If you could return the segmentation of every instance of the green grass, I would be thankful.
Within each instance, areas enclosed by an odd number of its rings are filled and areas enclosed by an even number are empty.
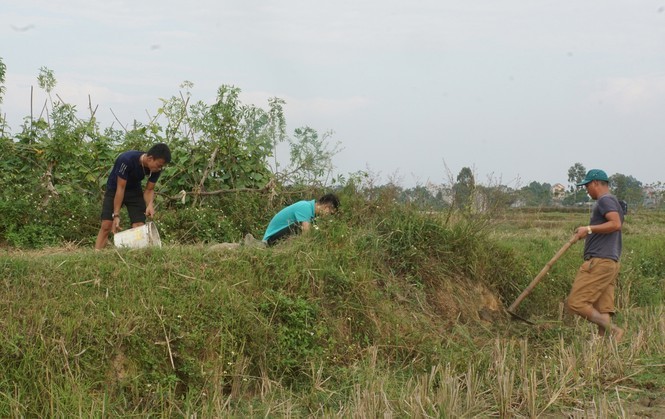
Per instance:
[[[593,327],[559,310],[581,258],[581,245],[571,248],[519,310],[538,324],[531,326],[510,321],[502,311],[569,237],[577,223],[585,224],[586,213],[512,213],[495,220],[439,217],[384,203],[370,206],[358,201],[337,218],[319,222],[320,230],[273,248],[214,252],[204,245],[171,246],[155,249],[96,252],[75,247],[26,252],[4,249],[0,255],[2,281],[0,333],[0,416],[340,416],[455,417],[573,415],[581,410],[592,416],[619,416],[643,397],[663,398],[665,327],[662,304],[664,271],[660,263],[665,216],[659,213],[630,215],[626,224],[621,287],[618,292],[619,322],[628,328],[628,339],[620,345],[594,338]]]

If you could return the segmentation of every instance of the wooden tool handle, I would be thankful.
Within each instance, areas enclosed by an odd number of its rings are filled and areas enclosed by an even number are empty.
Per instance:
[[[553,265],[574,243],[578,241],[576,233],[570,240],[561,247],[558,251],[542,269],[539,273],[531,282],[527,287],[508,308],[508,311],[514,311],[516,307],[520,304],[523,299],[530,294],[535,287],[546,274]]]

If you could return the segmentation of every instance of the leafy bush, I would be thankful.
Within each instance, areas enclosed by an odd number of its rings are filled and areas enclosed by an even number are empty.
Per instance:
[[[158,225],[160,236],[167,242],[184,244],[202,242],[238,242],[242,236],[241,231],[220,209],[205,205],[200,207],[185,207],[174,210],[170,210],[156,213],[155,221]]]
[[[22,226],[11,225],[6,234],[6,239],[9,245],[19,248],[39,248],[58,245],[61,241],[61,240],[56,229],[47,225],[26,224]]]
[[[3,191],[0,195],[0,218],[5,221],[0,227],[0,240],[4,239],[11,246],[22,248],[37,248],[61,245],[66,242],[92,243],[99,227],[99,214],[101,210],[101,201],[93,200],[89,194],[66,194],[56,197],[43,193],[38,193],[29,188],[21,186],[13,186]]]

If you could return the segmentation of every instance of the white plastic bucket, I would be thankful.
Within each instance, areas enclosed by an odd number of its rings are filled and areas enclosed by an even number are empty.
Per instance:
[[[161,247],[161,242],[156,225],[152,222],[148,222],[142,226],[137,227],[116,233],[114,236],[114,243],[116,247],[142,248],[152,246]]]

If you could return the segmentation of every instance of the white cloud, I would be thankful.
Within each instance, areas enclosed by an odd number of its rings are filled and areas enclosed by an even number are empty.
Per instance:
[[[592,101],[602,104],[606,104],[611,106],[619,112],[627,114],[638,113],[648,110],[658,105],[662,109],[665,92],[665,74],[653,76],[619,77],[608,78],[601,81],[598,90],[592,94]]]
[[[277,97],[285,101],[284,109],[286,113],[295,118],[320,117],[324,116],[329,117],[335,117],[346,114],[357,112],[372,105],[372,99],[362,96],[349,96],[338,98],[316,97],[302,97],[270,93],[263,91],[243,91],[240,96],[241,99],[244,103],[253,104],[258,107],[267,108],[268,98]]]
[[[286,98],[288,109],[290,114],[296,116],[306,116],[319,117],[324,116],[333,118],[342,115],[357,112],[369,106],[371,102],[368,98],[360,96],[351,96],[337,99],[317,97],[315,98]]]

